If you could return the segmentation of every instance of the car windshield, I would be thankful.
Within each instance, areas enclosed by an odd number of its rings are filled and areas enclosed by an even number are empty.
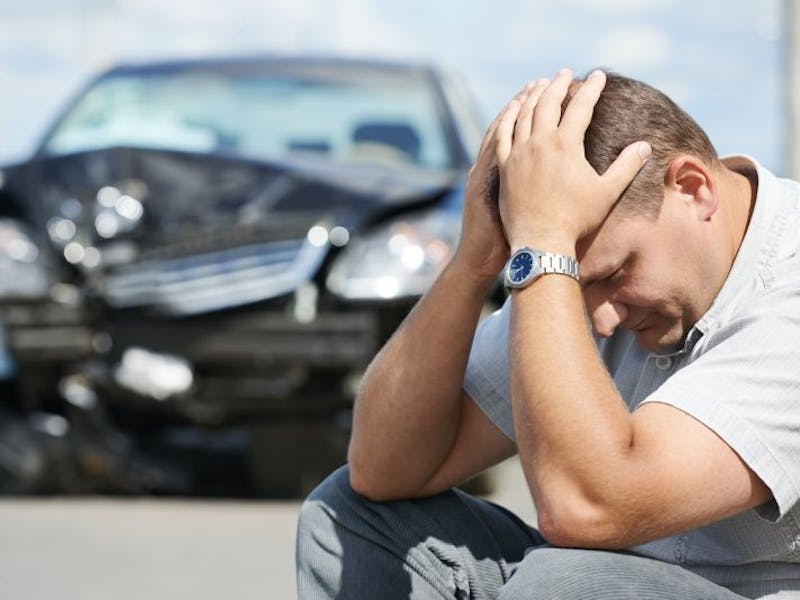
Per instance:
[[[115,146],[127,146],[230,155],[260,160],[278,160],[302,153],[335,161],[355,161],[414,166],[434,169],[449,168],[454,162],[442,116],[443,106],[430,80],[422,76],[384,74],[359,77],[320,72],[310,75],[191,71],[115,74],[102,78],[85,93],[59,123],[44,144],[44,152],[57,155]]]

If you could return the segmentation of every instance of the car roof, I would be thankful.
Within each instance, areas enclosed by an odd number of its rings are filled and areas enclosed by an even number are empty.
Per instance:
[[[115,66],[101,74],[100,78],[118,75],[150,75],[176,73],[187,71],[214,71],[222,73],[253,72],[276,73],[285,72],[314,74],[364,76],[377,75],[436,76],[438,70],[427,64],[397,61],[324,56],[252,55],[205,58],[178,59],[122,64]]]

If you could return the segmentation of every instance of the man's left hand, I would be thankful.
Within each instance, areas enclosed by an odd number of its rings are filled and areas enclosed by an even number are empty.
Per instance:
[[[651,152],[650,144],[641,140],[626,147],[602,176],[585,160],[584,137],[606,80],[603,71],[595,71],[581,84],[569,102],[562,116],[562,104],[568,93],[573,77],[569,69],[562,69],[542,94],[533,111],[522,111],[514,126],[499,130],[497,158],[500,171],[500,212],[511,251],[530,244],[542,250],[574,255],[577,241],[594,230],[601,224],[623,192],[645,163]]]

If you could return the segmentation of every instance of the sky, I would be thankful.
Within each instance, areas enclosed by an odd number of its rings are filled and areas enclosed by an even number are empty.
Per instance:
[[[26,159],[59,109],[90,77],[113,64],[167,58],[265,53],[352,56],[430,62],[460,74],[473,92],[487,122],[526,80],[550,75],[565,65],[581,73],[598,65],[646,81],[670,95],[705,128],[721,154],[747,153],[780,174],[784,162],[783,37],[781,0],[440,0],[231,0],[211,2],[203,0],[0,0],[0,164]]]

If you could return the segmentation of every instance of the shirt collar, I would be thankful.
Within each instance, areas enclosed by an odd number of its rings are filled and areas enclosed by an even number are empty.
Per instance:
[[[726,321],[732,311],[742,299],[749,299],[769,285],[772,279],[776,249],[781,243],[785,229],[786,213],[781,202],[781,185],[778,179],[753,158],[745,155],[737,155],[723,158],[725,165],[732,170],[745,174],[755,173],[757,189],[755,203],[746,232],[727,278],[708,310],[687,335],[686,345],[693,344],[701,337],[693,331],[697,330],[702,334],[708,333]]]

